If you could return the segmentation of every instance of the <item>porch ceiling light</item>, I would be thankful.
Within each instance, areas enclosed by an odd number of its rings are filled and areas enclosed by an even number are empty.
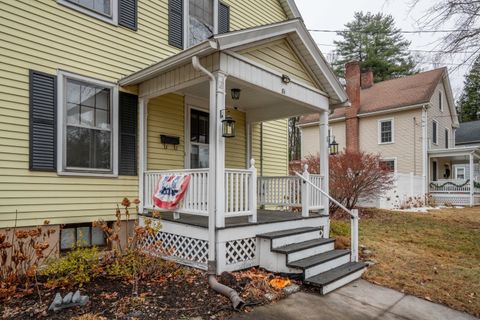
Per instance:
[[[222,136],[225,138],[233,138],[236,136],[235,123],[236,122],[231,116],[227,114],[225,115],[226,110],[222,110]]]
[[[285,84],[287,84],[291,82],[291,80],[289,76],[285,74],[283,74],[282,77],[282,82]]]
[[[329,151],[330,155],[334,155],[338,154],[338,144],[335,140],[335,137],[333,137],[333,142],[332,140],[329,144]]]
[[[240,98],[241,89],[237,88],[233,88],[232,90],[231,88],[231,96],[233,100],[239,100]]]

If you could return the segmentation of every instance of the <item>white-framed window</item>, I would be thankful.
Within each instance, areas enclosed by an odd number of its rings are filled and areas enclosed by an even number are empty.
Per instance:
[[[435,120],[433,120],[432,123],[432,142],[437,145],[438,145],[438,122]]]
[[[218,33],[218,12],[219,0],[184,0],[184,16],[187,17],[184,21],[184,47],[188,48],[197,44],[209,38],[213,35]]]
[[[382,119],[384,120],[379,120],[378,125],[378,143],[381,144],[386,144],[393,143],[394,141],[394,123],[393,119]]]
[[[104,231],[99,227],[93,227],[91,223],[89,224],[69,224],[64,226],[60,231],[60,249],[61,251],[74,249],[76,247],[103,247],[107,245],[106,237]]]
[[[63,5],[76,10],[83,13],[107,22],[117,25],[118,23],[118,0],[57,0],[57,2]]]
[[[396,171],[396,158],[391,158],[389,159],[382,159],[380,162],[380,166],[385,169],[392,173],[395,173]]]
[[[438,94],[439,106],[439,110],[443,112],[443,94],[441,90],[439,90]]]
[[[464,180],[465,178],[465,167],[461,167],[457,166],[455,168],[455,179]]]
[[[57,161],[59,174],[82,175],[118,175],[118,90],[115,84],[60,71],[58,82],[58,140]]]

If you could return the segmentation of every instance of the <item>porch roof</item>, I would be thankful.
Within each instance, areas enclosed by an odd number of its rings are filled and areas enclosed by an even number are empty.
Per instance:
[[[472,154],[478,159],[480,159],[480,147],[474,146],[469,146],[467,147],[459,147],[443,149],[436,149],[428,150],[428,153],[430,157],[450,157],[467,156],[471,154]]]
[[[321,90],[325,92],[328,97],[330,105],[337,105],[346,103],[348,98],[341,84],[317,46],[303,23],[300,19],[294,19],[283,22],[216,35],[205,41],[199,44],[121,79],[119,85],[124,86],[140,84],[161,74],[189,63],[194,56],[201,58],[212,54],[216,52],[221,52],[230,53],[281,38],[288,38],[296,49],[297,53],[300,58],[313,74],[315,82]]]

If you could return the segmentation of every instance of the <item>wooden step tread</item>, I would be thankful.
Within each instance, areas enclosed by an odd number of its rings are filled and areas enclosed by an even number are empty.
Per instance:
[[[350,250],[334,250],[319,254],[306,258],[294,261],[288,263],[287,266],[294,268],[306,269],[315,266],[335,259],[350,254]]]
[[[334,243],[336,239],[328,239],[323,238],[319,239],[315,239],[307,241],[291,244],[276,248],[272,249],[273,252],[282,253],[286,254],[295,252],[315,247],[320,246],[325,244]]]
[[[366,264],[362,262],[350,262],[338,267],[319,274],[304,280],[305,283],[308,284],[321,287],[330,284],[347,276],[358,271],[362,270],[366,268]]]
[[[272,232],[256,235],[260,238],[273,239],[285,237],[299,234],[323,230],[323,227],[304,227],[300,228]]]

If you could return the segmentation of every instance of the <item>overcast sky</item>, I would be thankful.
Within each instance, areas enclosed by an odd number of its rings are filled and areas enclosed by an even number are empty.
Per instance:
[[[344,29],[345,24],[353,19],[354,12],[359,11],[370,12],[374,13],[381,12],[392,15],[396,21],[396,25],[403,30],[420,30],[419,23],[427,10],[436,0],[421,0],[419,5],[412,9],[410,7],[411,0],[337,0],[331,1],[307,0],[296,0],[296,3],[304,19],[308,29],[322,29],[335,30]],[[438,67],[444,66],[448,67],[451,82],[455,97],[458,98],[463,86],[464,74],[468,71],[468,67],[458,67],[458,63],[461,62],[463,57],[459,54],[452,57],[443,57],[438,65],[434,65],[434,53],[425,51],[439,50],[441,45],[440,37],[444,34],[434,33],[420,33],[416,34],[405,34],[405,38],[411,41],[410,49],[419,51],[412,51],[413,54],[418,55],[418,59],[422,62],[419,66],[422,70],[428,70]],[[335,33],[311,32],[322,52],[328,57],[328,54],[334,50],[333,41],[340,39]]]

